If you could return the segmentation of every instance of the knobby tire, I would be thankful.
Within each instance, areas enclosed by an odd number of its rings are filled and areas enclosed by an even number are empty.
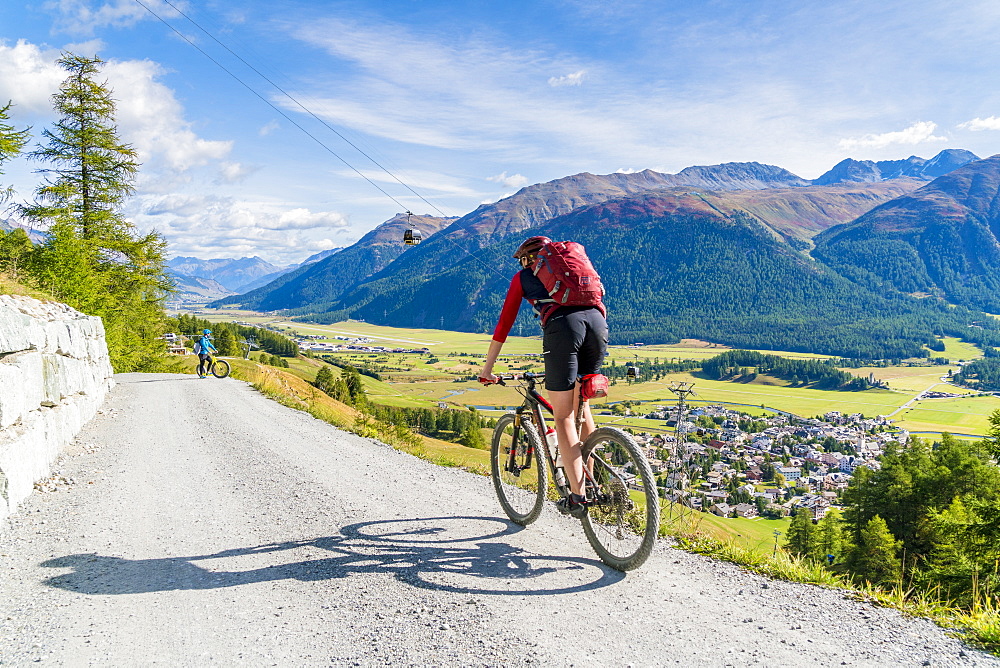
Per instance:
[[[584,532],[592,547],[604,563],[618,570],[626,571],[638,568],[647,560],[654,546],[659,532],[660,514],[658,490],[650,465],[637,444],[628,434],[616,428],[602,427],[595,430],[583,445],[584,453],[592,453],[593,475],[604,502],[592,503],[583,519]]]
[[[226,360],[216,360],[211,369],[212,375],[221,379],[229,376],[231,370],[230,365]]]
[[[542,451],[543,446],[536,429],[529,419],[512,414],[506,414],[500,418],[494,431],[491,447],[491,475],[500,504],[511,521],[522,526],[528,526],[540,516],[544,504],[548,479],[547,464]],[[516,464],[520,467],[526,467],[519,474],[506,470],[511,447],[516,448]],[[515,423],[520,419],[519,429],[514,429]]]

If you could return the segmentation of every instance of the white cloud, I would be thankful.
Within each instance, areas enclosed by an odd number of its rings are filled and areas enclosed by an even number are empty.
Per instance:
[[[236,162],[221,162],[219,169],[219,175],[215,182],[218,184],[232,184],[241,183],[252,174],[260,170],[260,166],[246,165]]]
[[[55,93],[67,73],[55,63],[59,56],[59,52],[55,50],[43,50],[38,46],[19,39],[13,47],[0,40],[0,98],[5,104],[7,100],[12,100],[14,104],[13,114],[18,115],[22,113],[51,114],[51,96]]]
[[[903,130],[879,134],[871,134],[856,138],[848,138],[840,140],[839,145],[840,149],[871,148],[884,148],[891,145],[914,145],[926,142],[939,141],[947,141],[946,137],[935,136],[933,133],[937,126],[934,122],[924,121],[918,122]]]
[[[159,65],[150,61],[107,61],[99,76],[99,80],[107,80],[117,103],[116,119],[122,138],[136,148],[144,165],[143,181],[155,180],[157,170],[168,169],[175,180],[182,173],[194,167],[225,158],[232,148],[232,142],[203,139],[194,132],[172,90],[156,80],[164,71]],[[12,119],[31,114],[51,119],[53,114],[51,98],[68,74],[56,62],[60,55],[60,51],[44,49],[20,39],[13,47],[0,41],[0,101],[13,100]]]
[[[993,130],[1000,130],[1000,117],[995,116],[991,116],[987,118],[975,118],[969,121],[962,123],[957,126],[960,129],[964,129],[972,131]]]
[[[548,79],[548,84],[553,87],[574,86],[578,86],[582,85],[586,70],[579,70],[579,71],[559,77],[552,77]]]
[[[170,89],[155,79],[164,73],[159,65],[150,61],[110,61],[103,69],[118,101],[118,122],[124,136],[139,152],[143,162],[153,169],[164,168],[182,172],[226,157],[232,149],[232,141],[207,140],[200,137],[190,128],[191,124],[184,119],[184,110]]]
[[[172,194],[164,196],[141,195],[133,199],[127,215],[142,229],[156,229],[166,238],[174,255],[193,255],[201,257],[237,257],[258,255],[274,263],[288,263],[301,261],[310,254],[337,245],[329,237],[348,228],[349,220],[343,213],[332,211],[316,211],[278,201],[247,201],[213,195]]]
[[[272,120],[264,125],[258,131],[259,136],[267,136],[281,127],[277,120]]]
[[[543,73],[562,68],[576,73],[565,78],[568,83],[583,73],[561,59],[533,51],[512,49],[479,36],[466,42],[435,41],[396,25],[364,25],[327,19],[289,28],[297,38],[326,50],[332,56],[349,64],[340,70],[356,72],[347,86],[340,80],[335,88],[316,81],[316,89],[298,93],[299,97],[312,99],[311,109],[327,121],[398,142],[449,149],[484,151],[509,151],[514,147],[525,154],[523,138],[527,135],[549,138],[549,142],[563,140],[585,147],[596,141],[602,145],[643,144],[636,139],[636,125],[621,117],[622,103],[634,104],[634,100],[608,100],[606,90],[600,106],[589,100],[567,100],[555,93]],[[300,112],[290,101],[274,99],[291,111]],[[339,98],[344,89],[351,93]]]
[[[261,223],[266,229],[285,230],[327,228],[341,228],[350,225],[347,219],[343,214],[336,212],[313,212],[305,208],[295,208],[280,214],[276,220],[272,218]]]
[[[79,55],[91,57],[98,56],[106,47],[106,43],[100,39],[92,39],[84,42],[67,44],[62,48],[66,51]]]
[[[142,20],[157,19],[134,0],[114,0],[110,2],[94,2],[90,0],[52,0],[43,4],[43,8],[55,14],[54,29],[62,33],[89,35],[99,28],[106,27],[129,27]],[[177,13],[162,0],[143,0],[145,4],[153,11],[165,18],[176,17]],[[178,1],[173,3],[182,10],[186,8],[187,3]]]
[[[488,181],[495,182],[500,184],[507,188],[520,188],[528,184],[529,180],[524,176],[520,174],[507,175],[507,172],[500,173],[502,174],[486,178]]]

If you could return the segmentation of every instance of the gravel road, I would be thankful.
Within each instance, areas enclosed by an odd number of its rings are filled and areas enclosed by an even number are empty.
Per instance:
[[[374,441],[346,433],[264,398],[243,382],[170,375],[121,375],[106,405],[57,464],[58,474],[0,528],[0,665],[207,666],[222,665],[717,666],[1000,666],[999,660],[966,647],[929,622],[845,599],[835,591],[768,580],[722,563],[660,545],[644,567],[627,575],[605,568],[591,552],[579,524],[548,507],[536,525],[522,530],[504,520],[488,479],[424,462]]]

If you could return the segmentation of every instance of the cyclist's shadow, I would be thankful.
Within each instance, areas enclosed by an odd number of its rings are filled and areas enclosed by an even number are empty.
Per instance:
[[[522,595],[563,594],[609,586],[625,576],[593,559],[536,555],[497,539],[521,529],[504,521],[488,517],[439,517],[365,522],[342,527],[339,535],[232,549],[204,555],[147,559],[128,559],[91,553],[67,555],[43,562],[43,566],[73,570],[44,580],[50,586],[88,594],[130,594],[177,590],[215,589],[276,580],[323,581],[364,573],[391,573],[399,580],[418,587],[460,593]],[[469,521],[495,523],[499,529],[484,535],[462,536],[460,532],[467,529]],[[299,549],[310,553],[306,558],[290,559],[279,556]],[[251,563],[257,567],[240,569],[238,563]],[[458,521],[458,536],[448,525]],[[316,550],[325,553],[314,557]]]

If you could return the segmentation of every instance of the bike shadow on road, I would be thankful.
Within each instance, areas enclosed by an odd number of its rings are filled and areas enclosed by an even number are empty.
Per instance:
[[[467,594],[523,596],[567,594],[611,586],[626,576],[593,559],[535,554],[514,546],[501,539],[523,529],[494,517],[434,517],[364,522],[342,527],[338,535],[270,543],[194,556],[135,559],[89,553],[66,555],[45,561],[40,565],[51,568],[70,568],[70,572],[45,579],[45,585],[79,593],[102,595],[134,594],[167,591],[216,589],[280,580],[319,581],[345,578],[353,575],[386,573],[414,587]]]

